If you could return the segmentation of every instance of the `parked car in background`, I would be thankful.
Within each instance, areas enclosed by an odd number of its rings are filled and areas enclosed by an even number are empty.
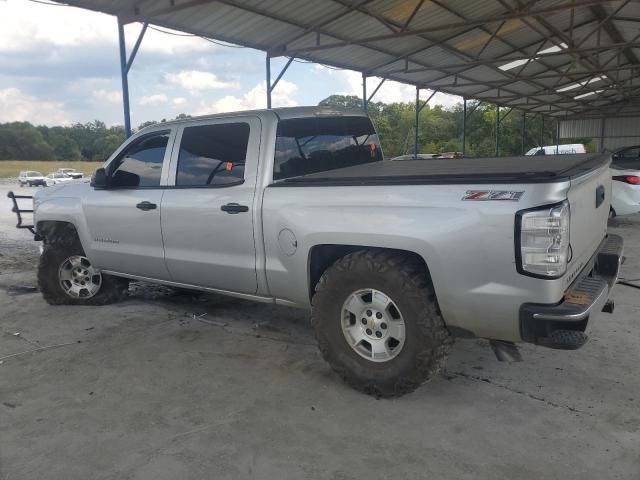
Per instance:
[[[394,161],[417,160],[427,160],[432,159],[441,158],[442,155],[438,153],[432,154],[407,154],[395,157],[390,160]]]
[[[78,179],[83,178],[84,174],[72,168],[59,168],[56,173],[61,173],[65,174],[74,179]]]
[[[585,145],[581,144],[565,144],[563,145],[539,146],[535,147],[530,150],[525,154],[526,156],[539,155],[546,155],[569,154],[575,154],[586,153]]]
[[[463,158],[464,156],[462,152],[453,151],[451,152],[442,152],[440,155],[442,156],[439,158]]]
[[[626,147],[615,152],[612,157],[611,172],[613,181],[612,186],[611,216],[634,214],[640,212],[640,145],[636,146]]]
[[[74,179],[68,175],[64,174],[65,173],[52,172],[45,177],[45,186],[51,186],[63,183],[68,183],[73,181]]]
[[[45,185],[45,179],[41,172],[34,171],[23,171],[19,173],[18,181],[21,187],[27,185],[30,187],[40,185]]]

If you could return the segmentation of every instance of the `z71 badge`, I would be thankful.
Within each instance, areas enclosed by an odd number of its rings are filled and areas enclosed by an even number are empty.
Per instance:
[[[467,190],[465,194],[462,198],[463,201],[513,201],[518,202],[524,194],[524,191],[513,191],[491,190]]]

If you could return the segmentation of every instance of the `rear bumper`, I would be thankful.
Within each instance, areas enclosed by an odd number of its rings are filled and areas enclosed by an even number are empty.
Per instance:
[[[565,293],[562,301],[558,304],[541,304],[527,303],[522,305],[520,309],[520,324],[521,336],[523,341],[556,348],[577,348],[577,346],[556,346],[549,340],[554,337],[554,332],[584,332],[590,317],[602,311],[608,300],[611,290],[616,282],[622,258],[623,244],[622,237],[615,235],[608,235],[578,277]]]

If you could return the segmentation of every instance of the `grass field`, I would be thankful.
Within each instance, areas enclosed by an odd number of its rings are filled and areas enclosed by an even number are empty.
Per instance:
[[[66,161],[35,161],[13,160],[0,160],[0,178],[14,178],[18,177],[20,171],[31,170],[41,172],[44,176],[60,168],[73,168],[84,173],[86,176],[91,175],[101,166],[103,162]]]

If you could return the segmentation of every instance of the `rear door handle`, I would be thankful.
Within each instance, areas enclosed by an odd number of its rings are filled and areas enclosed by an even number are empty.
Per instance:
[[[137,208],[141,210],[146,211],[153,210],[157,208],[157,205],[148,201],[144,201],[142,202],[137,204],[136,207]]]
[[[248,206],[237,204],[239,203],[230,203],[225,205],[221,206],[221,210],[230,214],[235,214],[244,212],[248,212],[249,209]]]

